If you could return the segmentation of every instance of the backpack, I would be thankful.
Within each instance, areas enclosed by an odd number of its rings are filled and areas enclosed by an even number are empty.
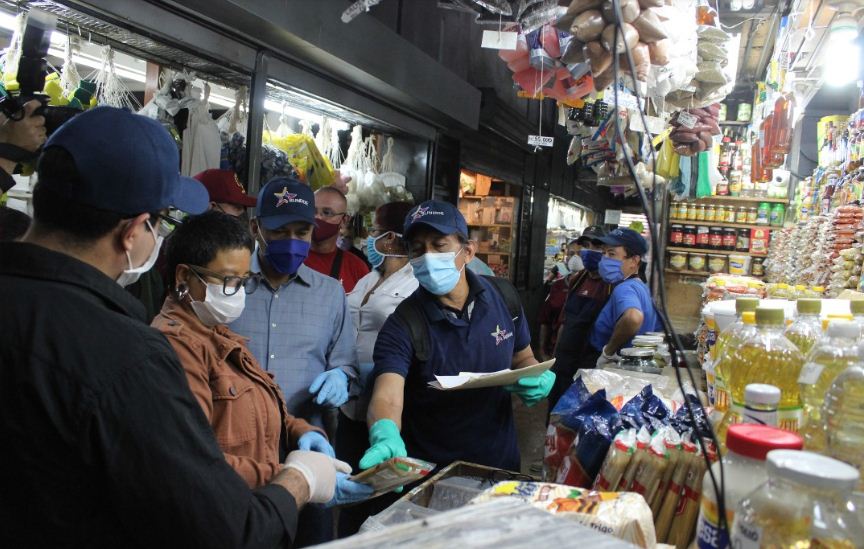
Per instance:
[[[414,358],[420,362],[428,361],[430,345],[429,333],[424,310],[422,304],[416,299],[416,294],[412,294],[398,305],[393,314],[398,318],[408,331],[413,344]],[[517,290],[508,280],[493,276],[479,275],[490,282],[504,300],[511,317],[515,320],[522,315],[522,305]]]

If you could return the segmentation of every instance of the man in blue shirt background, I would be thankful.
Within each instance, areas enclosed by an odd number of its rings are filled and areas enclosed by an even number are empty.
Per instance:
[[[631,229],[616,229],[606,236],[598,239],[604,244],[604,257],[600,260],[599,271],[604,281],[615,286],[612,293],[596,320],[589,337],[590,344],[599,356],[595,364],[599,367],[617,360],[617,351],[630,345],[634,336],[657,330],[658,318],[649,289],[638,277],[641,262],[648,250],[647,242],[640,234]]]
[[[367,418],[370,429],[370,447],[359,464],[363,470],[393,457],[409,455],[444,466],[456,460],[463,460],[518,472],[520,465],[510,392],[515,392],[530,406],[546,397],[554,381],[554,374],[547,372],[541,376],[526,378],[514,386],[447,392],[428,387],[437,375],[454,375],[460,372],[491,372],[525,367],[537,363],[530,345],[528,324],[522,311],[514,317],[497,284],[465,268],[476,253],[476,243],[467,239],[467,225],[461,213],[452,204],[427,200],[408,213],[403,233],[408,241],[412,267],[420,286],[385,323],[379,334],[373,355],[375,384]],[[416,357],[415,341],[400,313],[409,309],[419,315],[428,335],[428,351],[425,362]]]
[[[315,200],[312,190],[301,182],[286,178],[276,178],[269,181],[258,194],[256,217],[249,222],[258,247],[251,263],[251,271],[262,274],[262,283],[256,292],[247,296],[244,312],[229,328],[249,339],[248,347],[264,370],[274,375],[284,394],[288,412],[326,430],[333,439],[337,409],[349,399],[349,392],[360,392],[354,380],[358,379],[355,344],[356,334],[347,307],[345,294],[339,281],[314,271],[303,264],[309,252],[315,218]],[[295,547],[317,544],[333,539],[329,511],[310,506],[303,511]],[[323,436],[309,446],[299,448],[335,455],[332,446]]]

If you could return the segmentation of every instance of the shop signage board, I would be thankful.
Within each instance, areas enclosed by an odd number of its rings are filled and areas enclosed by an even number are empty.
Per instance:
[[[605,210],[604,224],[618,226],[620,223],[622,212],[621,210]]]

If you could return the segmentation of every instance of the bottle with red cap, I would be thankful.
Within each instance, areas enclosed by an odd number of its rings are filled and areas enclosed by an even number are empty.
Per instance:
[[[725,488],[724,501],[727,529],[732,527],[735,509],[740,501],[757,487],[767,482],[766,459],[768,452],[779,449],[800,450],[803,446],[803,440],[799,435],[770,426],[751,424],[736,424],[729,427],[726,437],[727,452],[722,461]],[[710,475],[705,473],[696,540],[699,549],[724,549],[729,547],[729,532],[720,529],[720,512]],[[710,467],[719,486],[721,461]]]

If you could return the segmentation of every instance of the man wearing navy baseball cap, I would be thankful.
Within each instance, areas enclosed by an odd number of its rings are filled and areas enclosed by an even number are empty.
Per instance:
[[[656,330],[658,321],[656,310],[648,288],[638,275],[641,263],[648,251],[648,244],[640,234],[629,228],[623,229],[619,228],[598,239],[604,244],[604,255],[599,264],[599,273],[606,283],[613,285],[613,291],[594,324],[588,339],[596,355],[588,358],[582,367],[591,367],[591,359],[598,368],[618,360],[618,351],[630,345],[634,336]]]
[[[263,276],[263,282],[255,293],[248,295],[243,313],[229,328],[249,339],[248,347],[264,369],[274,375],[284,394],[289,413],[327,431],[332,440],[339,407],[347,402],[350,395],[359,393],[355,343],[356,334],[348,309],[345,294],[339,281],[315,271],[304,264],[309,252],[316,219],[315,196],[309,186],[294,179],[281,177],[270,180],[258,194],[255,216],[249,224],[258,246],[250,268]],[[326,542],[333,538],[328,513],[311,507],[304,510],[296,544],[300,546]],[[334,455],[334,450],[326,438],[320,435],[313,445],[300,448]],[[357,487],[340,476],[340,491]]]
[[[252,491],[225,460],[207,420],[191,392],[179,361],[164,337],[145,323],[143,306],[122,288],[150,268],[170,227],[162,221],[169,206],[195,214],[207,210],[207,194],[201,184],[178,174],[179,158],[174,140],[159,123],[121,109],[100,107],[76,116],[57,130],[47,142],[38,162],[38,181],[33,194],[34,220],[22,242],[0,243],[0,334],[0,435],[5,443],[0,463],[2,529],[0,547],[94,546],[274,546],[294,539],[298,508],[308,501],[327,502],[334,496],[337,466],[330,458],[309,452],[291,453],[284,469],[267,487]]]
[[[523,379],[511,386],[447,392],[428,387],[437,375],[455,375],[461,372],[489,372],[526,367],[537,363],[530,345],[529,329],[515,288],[506,280],[476,275],[465,267],[476,253],[476,243],[469,240],[466,220],[454,205],[440,201],[427,201],[415,207],[407,214],[403,233],[407,241],[411,265],[420,287],[400,304],[381,329],[373,352],[375,384],[367,418],[370,429],[370,447],[359,464],[362,470],[394,457],[408,455],[442,465],[461,460],[509,470],[519,470],[520,463],[509,391],[518,394],[529,407],[546,397],[555,378],[551,372]]]

